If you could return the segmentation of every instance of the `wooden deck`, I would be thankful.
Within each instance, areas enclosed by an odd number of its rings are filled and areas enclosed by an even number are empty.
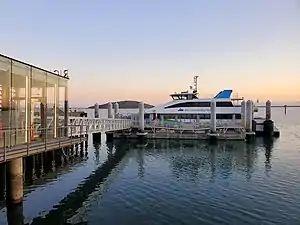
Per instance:
[[[10,147],[10,148],[3,149],[5,148],[0,148],[0,163],[14,159],[26,156],[43,152],[50,151],[80,143],[87,140],[87,137],[75,137],[71,138],[65,137],[64,138],[52,139],[44,141],[38,141],[30,143],[27,143]]]

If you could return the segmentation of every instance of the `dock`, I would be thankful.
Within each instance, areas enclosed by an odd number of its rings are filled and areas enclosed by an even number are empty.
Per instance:
[[[138,114],[130,117],[123,117],[119,112],[119,104],[108,103],[108,118],[99,118],[99,105],[95,105],[94,118],[87,118],[85,113],[81,113],[77,117],[70,113],[68,97],[68,83],[69,79],[67,70],[51,72],[0,54],[0,166],[0,173],[6,175],[6,196],[7,204],[17,204],[23,201],[23,169],[27,166],[26,160],[38,155],[42,155],[43,160],[47,160],[47,156],[58,151],[70,153],[75,145],[87,144],[88,135],[92,135],[94,139],[100,139],[102,132],[106,134],[108,143],[115,138],[141,139],[178,139],[220,141],[228,140],[245,141],[251,142],[256,135],[279,137],[279,131],[271,120],[271,105],[269,101],[266,106],[266,118],[260,122],[253,118],[253,102],[249,100],[242,105],[242,118],[222,121],[216,119],[216,104],[212,99],[210,121],[202,123],[199,121],[188,124],[182,122],[157,124],[157,121],[145,121],[144,114],[144,103],[140,101]]]
[[[6,204],[17,204],[23,201],[23,175],[29,165],[26,159],[38,156],[47,161],[47,156],[59,151],[68,154],[73,151],[74,145],[86,145],[88,134],[97,137],[104,132],[116,132],[125,129],[131,128],[131,119],[114,118],[100,119],[95,113],[95,118],[87,118],[85,112],[76,117],[69,109],[68,90],[68,85],[69,81],[68,70],[59,70],[49,71],[7,56],[0,54],[0,166],[0,174],[3,174],[6,181]]]
[[[215,110],[216,105],[214,99],[212,99],[210,120],[192,120],[189,122],[183,122],[178,120],[170,122],[171,121],[164,121],[163,116],[160,120],[146,121],[144,119],[144,109],[142,101],[140,104],[140,109],[138,115],[133,115],[132,120],[133,118],[130,131],[126,130],[110,133],[111,137],[110,139],[116,138],[135,139],[171,139],[194,140],[207,140],[222,141],[231,140],[253,142],[255,137],[263,136],[264,137],[280,137],[280,132],[274,123],[271,119],[271,102],[267,100],[266,107],[266,118],[253,118],[254,112],[253,101],[249,100],[246,102],[242,100],[241,111],[242,118],[237,120],[234,116],[232,119],[217,120]]]

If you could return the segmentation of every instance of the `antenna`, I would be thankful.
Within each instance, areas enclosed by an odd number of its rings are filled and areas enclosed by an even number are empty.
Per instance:
[[[198,82],[197,81],[199,76],[194,76],[194,89],[193,91],[196,95],[197,93],[197,86]]]

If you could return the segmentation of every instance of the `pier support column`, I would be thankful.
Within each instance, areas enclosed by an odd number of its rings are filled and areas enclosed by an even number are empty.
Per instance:
[[[216,130],[216,102],[213,98],[212,100],[211,103],[211,107],[210,124],[210,130],[209,139],[211,143],[215,143],[217,140],[218,133],[217,135]]]
[[[99,105],[96,103],[94,107],[94,116],[95,118],[99,118]]]
[[[1,163],[0,166],[0,201],[4,200],[5,198],[6,182],[6,163]]]
[[[7,197],[7,201],[8,205],[10,203],[14,204],[22,202],[23,198],[23,159],[21,158],[17,158],[7,163],[6,177],[7,185],[6,189]]]
[[[250,100],[249,99],[246,103],[246,141],[249,142],[253,142],[255,138],[255,131],[254,133],[252,129],[253,113],[253,102]]]
[[[114,118],[118,118],[119,110],[119,104],[116,102],[114,105]]]
[[[142,133],[143,131],[144,133],[144,102],[139,102],[139,127]]]
[[[112,104],[110,101],[107,106],[108,108],[108,118],[113,118],[112,109]]]

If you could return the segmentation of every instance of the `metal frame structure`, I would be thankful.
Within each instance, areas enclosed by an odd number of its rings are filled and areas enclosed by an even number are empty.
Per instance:
[[[88,134],[93,133],[105,132],[122,130],[131,128],[131,120],[129,119],[104,119],[96,118],[76,117],[69,117],[68,120],[68,137],[72,137],[75,136]],[[53,130],[54,121],[53,117],[48,117],[47,120],[47,125],[46,129],[50,131]],[[40,133],[42,128],[40,124],[36,124],[34,130],[35,134],[36,134]],[[65,120],[63,116],[58,118],[59,120],[58,125],[59,127],[63,127],[65,123],[64,124]]]

